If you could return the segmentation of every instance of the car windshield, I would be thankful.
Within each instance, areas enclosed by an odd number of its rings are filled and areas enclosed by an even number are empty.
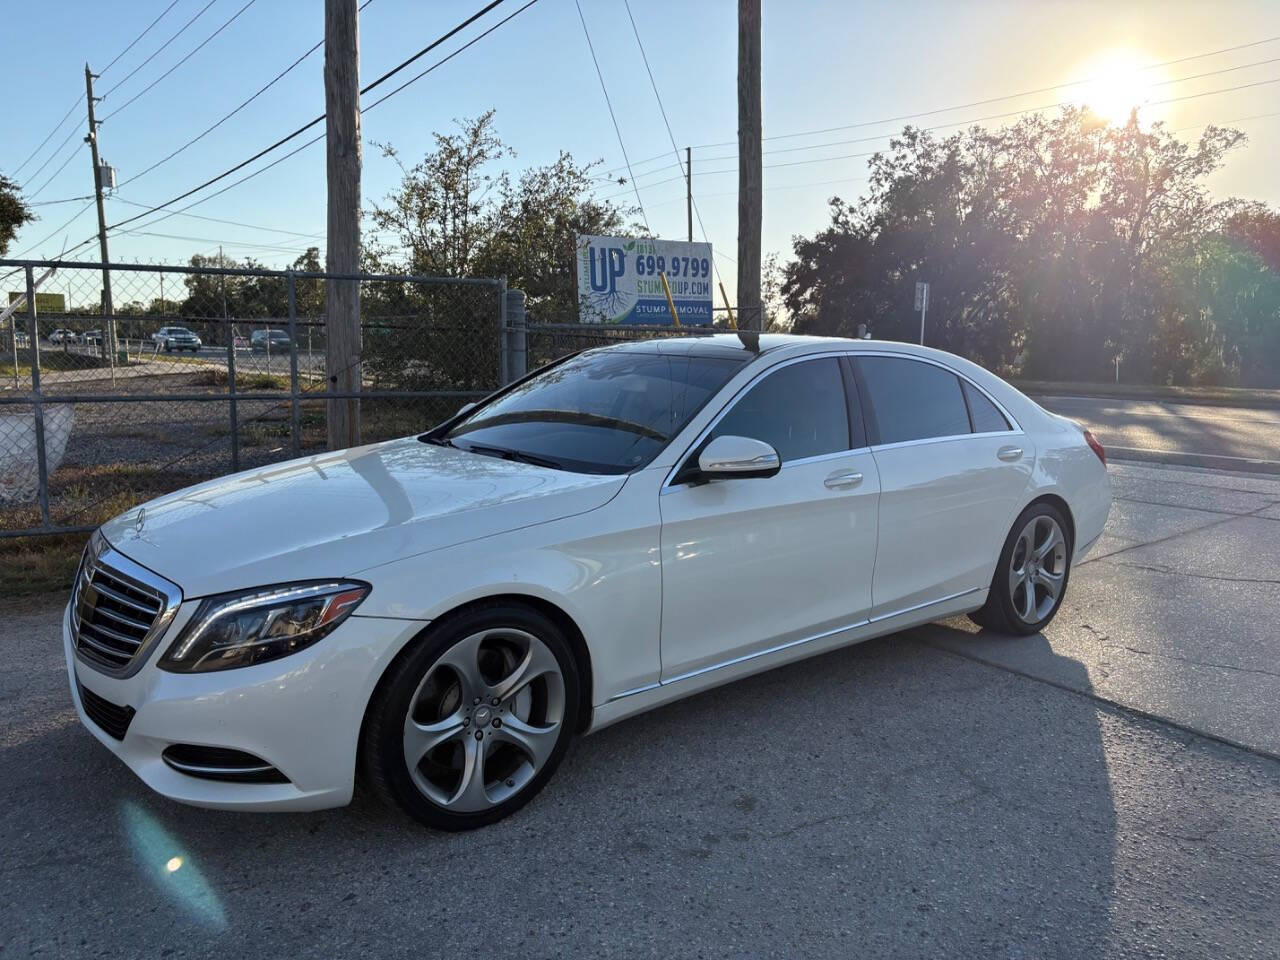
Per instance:
[[[475,452],[584,473],[618,474],[632,471],[650,462],[744,363],[744,358],[616,351],[593,351],[576,356],[541,373],[474,413],[442,436],[428,435],[428,442],[444,443]]]

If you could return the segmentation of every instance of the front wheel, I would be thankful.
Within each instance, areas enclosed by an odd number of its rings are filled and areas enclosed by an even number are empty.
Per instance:
[[[1018,635],[1031,635],[1045,628],[1056,614],[1065,595],[1069,576],[1072,550],[1068,524],[1060,511],[1048,502],[1031,504],[1016,520],[1002,549],[986,603],[970,617],[981,626],[1000,632]]]
[[[472,608],[433,627],[393,664],[379,685],[369,709],[362,737],[363,773],[373,788],[427,826],[450,830],[470,829],[500,820],[523,806],[545,785],[560,762],[578,719],[579,675],[568,642],[554,622],[533,609],[516,604],[500,603]]]

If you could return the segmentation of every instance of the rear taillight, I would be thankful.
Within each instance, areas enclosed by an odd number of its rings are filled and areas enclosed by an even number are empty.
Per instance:
[[[1107,462],[1105,449],[1088,429],[1083,431],[1084,438],[1089,447],[1096,455],[1105,468]]]

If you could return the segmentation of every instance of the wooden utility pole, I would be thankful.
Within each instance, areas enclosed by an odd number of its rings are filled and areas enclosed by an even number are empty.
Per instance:
[[[327,271],[332,274],[357,274],[360,266],[361,153],[357,0],[325,0],[325,56],[324,71],[326,118],[328,204],[327,214]],[[328,390],[345,395],[361,392],[359,280],[326,280],[326,313]],[[328,400],[328,443],[330,450],[354,446],[360,442],[360,411],[358,397]]]
[[[87,62],[85,68],[88,122],[88,134],[85,139],[90,143],[99,234],[100,258],[102,265],[102,310],[105,329],[100,344],[101,354],[111,359],[114,380],[114,359],[116,355],[116,342],[110,272],[105,265],[109,263],[109,257],[103,193],[102,172],[97,135],[97,122],[95,118],[95,98],[93,92],[94,77]]]
[[[692,176],[691,163],[691,147],[686,146],[686,162],[685,166],[686,170],[687,204],[687,236],[689,242],[693,242],[694,237],[693,232]]]
[[[762,135],[761,102],[761,21],[760,0],[739,0],[738,97],[739,193],[738,206],[738,269],[737,292],[739,327],[746,330],[760,330],[764,327],[761,302],[762,190],[761,139]]]

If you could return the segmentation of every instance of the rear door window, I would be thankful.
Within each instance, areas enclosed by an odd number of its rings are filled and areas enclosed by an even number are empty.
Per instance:
[[[857,358],[856,362],[867,394],[872,415],[879,431],[878,443],[883,444],[965,435],[971,432],[968,410],[959,377],[942,367],[908,358],[872,356]]]
[[[973,432],[980,433],[1008,431],[1012,429],[1006,418],[987,396],[967,381],[961,381],[969,409]]]

